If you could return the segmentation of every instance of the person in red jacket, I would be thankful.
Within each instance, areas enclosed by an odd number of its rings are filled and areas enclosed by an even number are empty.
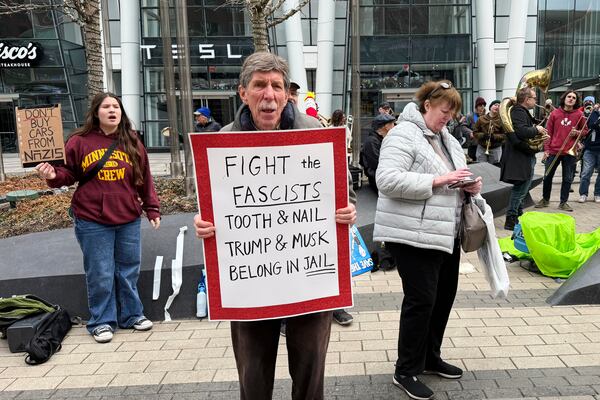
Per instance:
[[[568,154],[578,135],[584,135],[587,130],[585,126],[586,121],[579,109],[581,100],[578,94],[574,91],[567,91],[560,97],[560,106],[551,113],[546,126],[550,138],[544,144],[545,173],[543,183],[543,197],[534,207],[539,208],[548,207],[552,188],[552,181],[558,164],[562,164],[562,179],[560,195],[560,202],[558,208],[564,211],[574,211],[567,202],[577,160],[575,156]]]
[[[90,317],[86,327],[98,343],[110,342],[117,327],[139,330],[150,330],[153,323],[145,317],[137,288],[141,260],[140,217],[144,211],[155,230],[160,226],[159,201],[155,191],[145,148],[135,133],[119,99],[112,93],[99,93],[93,99],[84,124],[71,135],[65,146],[66,162],[64,166],[53,166],[44,162],[36,166],[39,175],[46,180],[50,188],[79,183],[71,202],[76,237],[82,250],[88,297]],[[116,146],[102,168],[88,180],[86,176],[102,158],[105,153],[116,140]]]

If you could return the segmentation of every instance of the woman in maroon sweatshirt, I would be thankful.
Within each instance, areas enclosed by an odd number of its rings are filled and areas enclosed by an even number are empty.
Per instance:
[[[141,258],[140,224],[143,210],[153,227],[157,230],[160,224],[159,202],[155,191],[145,148],[135,133],[119,99],[112,93],[100,93],[94,97],[83,126],[73,132],[66,144],[66,165],[54,167],[46,162],[36,167],[40,176],[46,179],[49,187],[59,187],[81,181],[72,198],[71,208],[74,215],[75,234],[82,250],[87,287],[90,316],[87,328],[97,342],[110,342],[117,327],[147,330],[152,328],[152,323],[143,315],[143,308],[137,289]],[[101,159],[115,140],[117,145],[103,167],[90,180],[83,179]]]

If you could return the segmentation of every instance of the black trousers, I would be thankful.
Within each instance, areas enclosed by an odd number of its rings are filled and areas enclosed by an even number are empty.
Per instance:
[[[292,381],[292,392],[291,399],[296,400],[322,400],[324,396],[324,373],[326,356],[330,335],[332,315],[332,311],[328,311],[286,318],[286,341],[288,353],[289,370]],[[261,321],[243,322],[231,322],[232,343],[239,376],[241,400],[271,400],[273,391],[275,369],[280,331],[281,318]]]
[[[460,255],[460,249],[459,240],[455,240],[454,247],[452,254],[436,250],[424,249],[397,243],[386,243],[395,259],[399,274],[402,280],[404,295],[401,311],[398,345],[398,359],[396,363],[396,373],[400,375],[413,376],[420,374],[425,368],[435,366],[441,359],[441,346],[450,312],[455,298],[458,282]]]

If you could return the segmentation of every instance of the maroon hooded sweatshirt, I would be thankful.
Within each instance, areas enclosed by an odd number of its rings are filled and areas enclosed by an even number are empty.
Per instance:
[[[159,203],[150,171],[147,153],[142,143],[138,139],[138,148],[140,155],[140,167],[144,183],[140,187],[134,184],[133,165],[121,145],[117,146],[100,171],[90,180],[82,186],[77,188],[73,196],[71,205],[74,215],[78,218],[103,224],[114,225],[132,222],[140,216],[144,209],[149,220],[160,218]],[[114,135],[105,135],[101,130],[93,130],[86,134],[69,137],[65,147],[66,155],[66,165],[55,167],[57,175],[55,179],[47,180],[49,186],[54,188],[73,184],[78,181],[99,162],[114,140]]]

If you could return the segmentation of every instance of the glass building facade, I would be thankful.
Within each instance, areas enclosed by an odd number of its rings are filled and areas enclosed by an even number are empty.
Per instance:
[[[217,0],[188,0],[187,14],[193,103],[191,107],[195,109],[201,106],[207,106],[211,109],[214,119],[223,125],[232,121],[237,108],[241,103],[237,96],[238,79],[243,59],[253,52],[252,33],[250,23],[244,8],[240,6],[228,6]],[[163,48],[161,36],[159,5],[159,0],[142,0],[141,5],[141,31],[144,120],[141,125],[145,134],[146,146],[150,148],[167,148],[165,137],[160,134],[161,129],[169,125],[167,113],[163,61]],[[172,46],[176,45],[176,31],[175,10],[171,8],[170,19]],[[179,89],[179,73],[175,67],[175,89]],[[171,49],[174,57],[176,59],[176,49]]]
[[[35,46],[37,54],[36,62],[29,64],[15,63],[5,59],[0,61],[0,138],[3,151],[12,152],[17,151],[17,141],[14,108],[32,105],[61,103],[62,109],[63,127],[66,135],[82,121],[87,103],[87,70],[80,28],[64,16],[61,12],[49,11],[29,11],[10,15],[3,15],[0,19],[0,41],[4,47],[22,47]]]
[[[479,80],[475,2],[468,0],[360,0],[360,54],[361,126],[365,134],[381,102],[388,101],[397,113],[411,100],[419,86],[427,80],[450,79],[461,93],[464,113],[472,109],[474,96],[478,94]],[[0,65],[0,137],[5,151],[16,151],[14,107],[58,102],[62,104],[65,133],[82,123],[86,105],[86,66],[80,28],[57,11],[37,11],[0,16],[0,42],[10,46],[23,46],[34,42],[44,54],[30,67]],[[545,66],[552,56],[556,56],[550,96],[554,99],[568,88],[579,90],[584,95],[598,95],[600,68],[600,1],[596,0],[528,0],[522,72]],[[243,59],[253,52],[251,23],[245,8],[216,0],[188,0],[187,12],[193,109],[203,106],[210,106],[215,120],[223,124],[231,122],[241,102],[237,94],[238,78]],[[168,124],[160,21],[159,0],[140,0],[140,126],[146,146],[151,150],[167,150],[169,145],[160,132]],[[351,74],[350,0],[335,0],[331,111],[340,108],[350,114]],[[106,5],[105,38],[110,48],[107,75],[114,83],[114,91],[120,95],[121,64],[120,34],[122,30],[119,0],[101,0]],[[301,23],[308,90],[316,90],[317,49],[319,0],[313,0],[300,11]],[[511,0],[493,0],[496,94],[501,97],[508,44]],[[268,31],[272,51],[288,59],[285,24],[279,24]],[[171,44],[176,44],[176,13],[170,8]],[[178,93],[177,48],[166,49],[175,61],[175,86]],[[35,0],[49,3],[61,0]]]
[[[400,112],[406,103],[411,101],[418,87],[427,80],[449,79],[454,84],[464,98],[472,98],[472,70],[473,60],[471,30],[471,1],[458,0],[360,0],[360,43],[361,109],[363,132],[377,112],[379,104],[384,101],[389,102],[396,113]]]
[[[556,58],[550,91],[555,99],[568,89],[581,91],[583,95],[597,95],[600,88],[600,2],[596,0],[538,0],[538,7],[539,32],[537,41],[538,49],[537,63],[541,66],[546,65],[554,55]]]

